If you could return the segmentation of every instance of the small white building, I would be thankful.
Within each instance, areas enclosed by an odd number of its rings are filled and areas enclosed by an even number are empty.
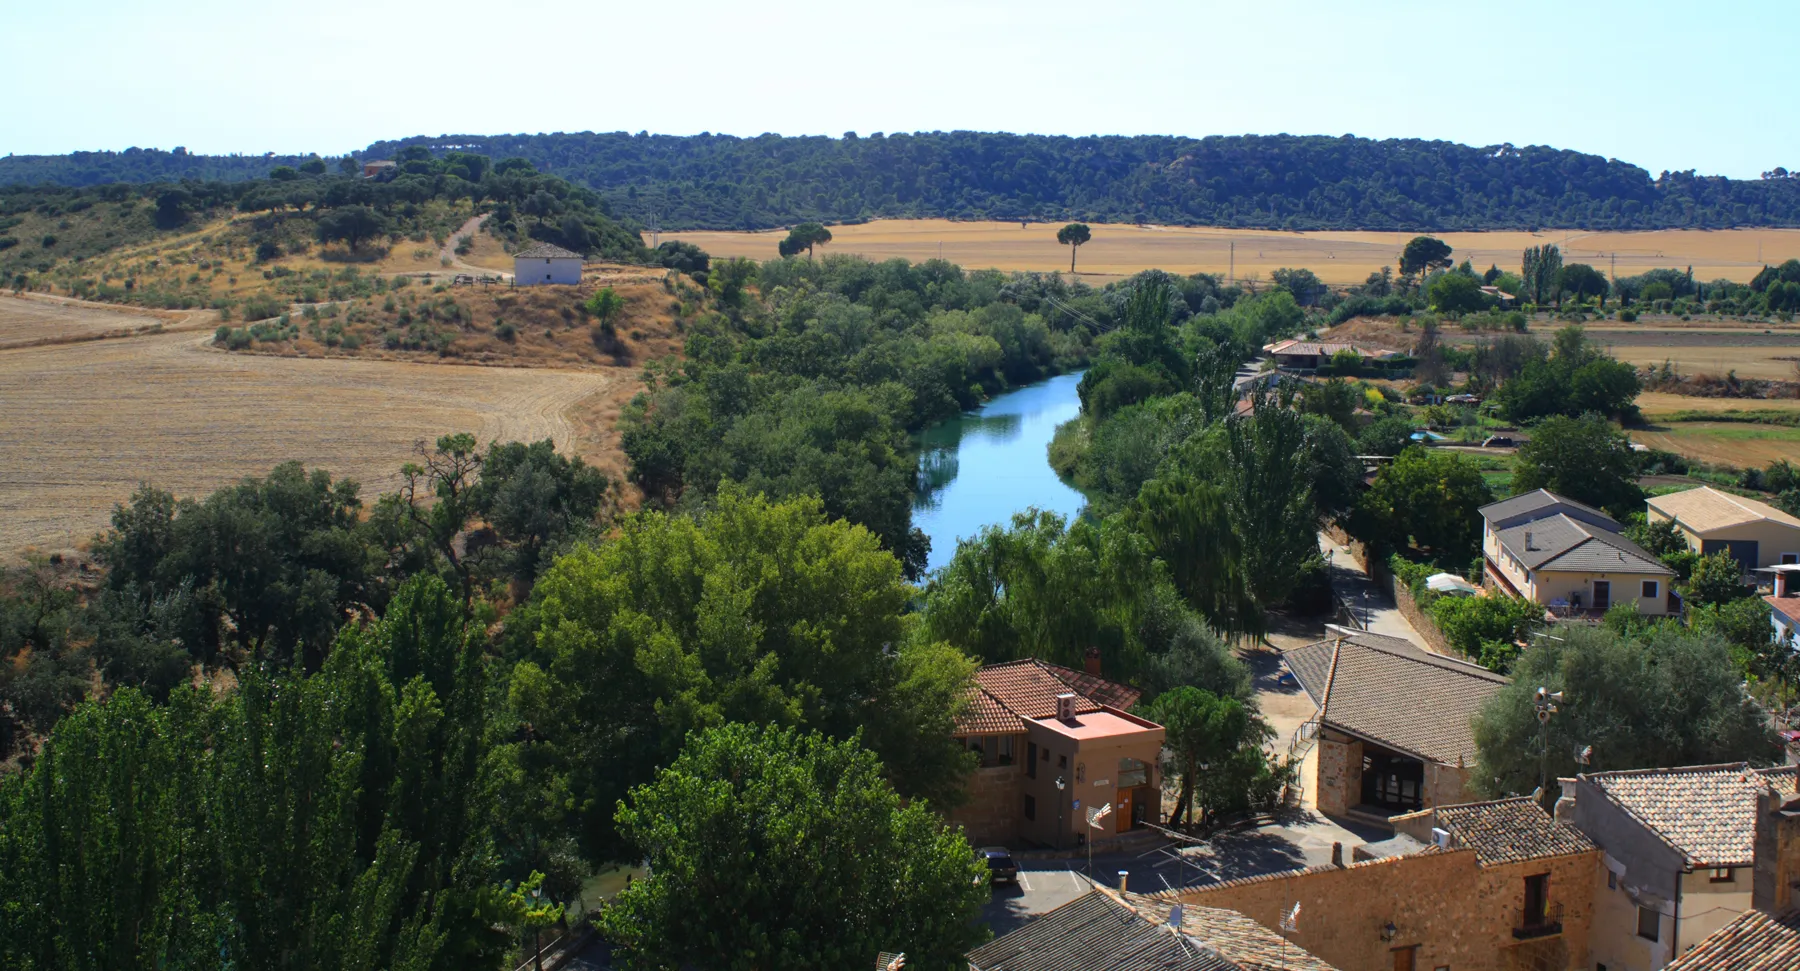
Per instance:
[[[583,255],[546,243],[537,243],[514,254],[514,281],[516,285],[577,284],[582,280]]]

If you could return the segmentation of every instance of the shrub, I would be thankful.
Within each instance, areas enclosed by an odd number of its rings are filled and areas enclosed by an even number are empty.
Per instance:
[[[1429,607],[1429,612],[1446,639],[1454,649],[1501,673],[1505,673],[1517,651],[1513,641],[1524,640],[1543,619],[1544,607],[1523,598],[1499,596],[1440,597]]]
[[[247,330],[240,328],[230,330],[227,336],[227,348],[234,351],[248,348],[252,342],[252,337]]]
[[[494,328],[494,334],[499,339],[511,343],[516,340],[517,331],[515,326],[511,322],[499,321]]]
[[[224,345],[227,343],[232,328],[226,325],[222,324],[215,330],[214,340],[215,344]]]

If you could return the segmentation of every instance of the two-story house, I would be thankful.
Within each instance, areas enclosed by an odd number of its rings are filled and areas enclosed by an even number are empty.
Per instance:
[[[1759,799],[1772,784],[1793,790],[1795,766],[1756,770],[1744,762],[1723,765],[1592,773],[1564,780],[1555,816],[1579,829],[1602,850],[1589,943],[1594,963],[1611,971],[1657,971],[1752,908],[1757,849]]]
[[[1142,821],[1161,822],[1159,759],[1166,730],[1127,711],[1140,698],[1140,690],[1099,676],[1099,652],[1089,651],[1085,672],[1033,659],[984,666],[975,673],[975,685],[957,721],[956,736],[982,759],[968,787],[968,799],[948,815],[975,844],[1034,845],[1065,848],[1114,837]],[[1089,826],[1087,809],[1111,805],[1102,831]]]
[[[1505,595],[1523,597],[1560,613],[1603,612],[1618,602],[1634,603],[1643,615],[1661,615],[1671,612],[1670,584],[1675,572],[1619,532],[1620,524],[1601,511],[1542,489],[1481,507],[1485,583]]]

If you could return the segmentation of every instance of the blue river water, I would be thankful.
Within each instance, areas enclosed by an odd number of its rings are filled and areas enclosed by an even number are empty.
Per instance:
[[[1047,450],[1057,425],[1078,416],[1080,404],[1077,389],[1081,376],[1079,372],[1049,379],[997,396],[976,410],[935,424],[921,432],[920,489],[914,503],[914,524],[932,539],[928,567],[935,571],[953,559],[958,540],[973,537],[988,525],[1010,523],[1013,514],[1034,506],[1073,519],[1086,503],[1081,493],[1060,480],[1049,464]]]

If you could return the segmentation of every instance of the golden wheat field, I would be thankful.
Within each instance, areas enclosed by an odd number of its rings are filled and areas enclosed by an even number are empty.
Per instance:
[[[118,339],[0,351],[0,397],[6,416],[0,427],[0,549],[7,557],[28,546],[59,550],[84,542],[106,525],[112,507],[144,480],[184,496],[200,494],[292,458],[358,480],[366,497],[392,488],[416,441],[455,431],[474,431],[483,441],[551,439],[616,475],[620,464],[612,434],[585,427],[580,416],[600,409],[594,400],[628,396],[639,380],[634,369],[561,370],[472,367],[389,361],[324,360],[227,353],[204,346],[211,334],[163,333]]]
[[[1077,268],[1081,276],[1101,283],[1153,267],[1181,273],[1206,272],[1267,280],[1275,268],[1309,268],[1329,284],[1360,284],[1369,273],[1397,263],[1397,254],[1414,233],[1368,232],[1286,232],[1213,228],[1092,224],[1093,239],[1079,250]],[[1748,281],[1762,265],[1800,256],[1800,230],[1750,230],[1595,233],[1573,230],[1437,233],[1454,248],[1456,260],[1470,259],[1480,269],[1491,264],[1516,271],[1525,247],[1548,244],[1561,246],[1567,262],[1588,262],[1609,273],[1630,275],[1655,267],[1693,268],[1697,278]],[[823,251],[857,253],[875,259],[902,257],[914,261],[940,257],[967,267],[1031,271],[1068,271],[1070,251],[1054,239],[1060,224],[927,220],[889,220],[830,227],[835,239]],[[697,244],[714,255],[774,258],[785,230],[748,233],[691,231],[661,234]]]
[[[180,315],[116,308],[44,297],[0,294],[0,348],[56,341],[85,339],[107,334],[135,332],[170,323]]]

